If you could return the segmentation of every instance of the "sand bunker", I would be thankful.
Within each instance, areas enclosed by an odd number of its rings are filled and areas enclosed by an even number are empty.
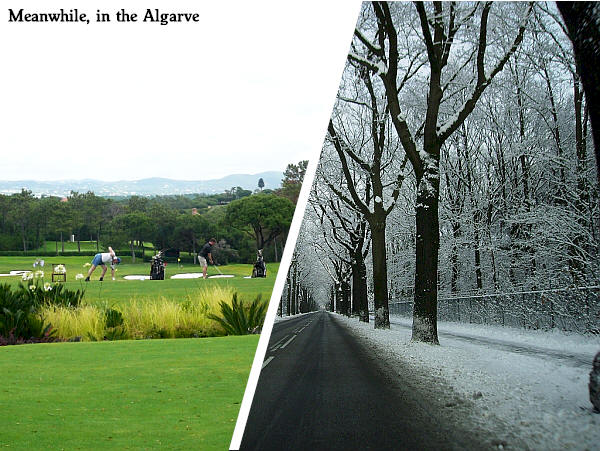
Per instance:
[[[149,280],[150,278],[150,276],[144,275],[129,275],[122,277],[127,280]]]
[[[201,278],[203,277],[202,273],[184,273],[180,274],[176,274],[170,277],[172,279],[190,279]],[[213,275],[207,277],[209,278],[231,278],[235,276],[233,275],[219,274],[217,275]]]
[[[176,274],[170,277],[172,279],[187,279],[202,278],[202,273],[182,273],[180,274]]]
[[[181,274],[176,274],[170,277],[172,279],[193,279],[202,278],[202,273],[183,273]],[[128,275],[123,277],[124,279],[129,280],[149,280],[151,276],[141,275]],[[220,274],[218,275],[212,275],[207,278],[231,278],[235,277],[234,275]]]
[[[4,273],[0,274],[0,278],[2,276],[21,276],[24,274],[33,271],[23,270],[12,270],[8,273]]]

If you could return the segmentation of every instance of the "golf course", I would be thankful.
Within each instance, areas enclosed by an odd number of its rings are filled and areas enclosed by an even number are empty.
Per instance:
[[[244,279],[252,274],[252,264],[233,264],[216,267],[212,265],[208,267],[208,276],[224,274],[235,275],[231,278],[215,278],[171,279],[170,277],[177,274],[202,273],[202,267],[193,264],[179,265],[175,262],[166,264],[165,281],[127,280],[125,276],[139,275],[150,276],[150,263],[141,263],[139,258],[133,265],[130,256],[121,256],[122,262],[117,268],[115,281],[110,280],[110,268],[102,284],[98,280],[101,273],[101,268],[96,269],[89,283],[76,279],[77,274],[86,274],[92,257],[86,256],[32,257],[0,257],[0,274],[7,274],[11,271],[44,271],[44,280],[51,282],[52,264],[63,264],[66,269],[66,289],[86,289],[85,301],[89,303],[100,303],[105,302],[117,304],[127,303],[134,299],[165,299],[177,301],[183,301],[199,290],[215,287],[231,289],[238,292],[243,299],[251,300],[260,293],[265,300],[269,299],[279,265],[279,263],[269,263],[267,278]],[[23,280],[18,276],[0,276],[0,283],[18,284]],[[44,259],[44,267],[32,267],[36,259]]]
[[[153,449],[218,450],[228,449],[243,396],[307,163],[303,161],[286,167],[280,187],[266,188],[264,180],[257,176],[257,188],[250,189],[235,185],[221,193],[198,193],[140,195],[127,191],[94,193],[95,185],[82,192],[72,189],[59,195],[55,191],[60,183],[51,184],[51,194],[20,187],[20,192],[0,193],[0,383],[0,405],[4,420],[0,426],[0,449],[27,450]]]
[[[113,282],[109,270],[103,282],[99,281],[102,268],[97,268],[89,282],[84,282],[92,256],[38,257],[34,256],[0,256],[0,274],[16,274],[0,276],[0,283],[16,289],[21,285],[34,284],[53,290],[60,285],[70,291],[85,290],[78,307],[47,306],[41,311],[44,319],[53,329],[59,342],[0,347],[0,371],[3,376],[0,397],[4,419],[0,427],[0,447],[8,449],[226,449],[230,441],[258,340],[258,335],[226,336],[222,327],[207,315],[221,316],[220,301],[230,304],[233,293],[247,305],[259,296],[268,303],[279,264],[269,262],[267,278],[248,278],[252,272],[252,264],[234,264],[208,268],[208,278],[170,278],[175,275],[198,275],[203,269],[197,265],[169,262],[165,268],[165,280],[127,280],[126,276],[149,276],[150,263],[123,255]],[[64,265],[66,282],[52,282],[52,267],[59,264]],[[108,311],[118,312],[116,324],[108,324]],[[220,274],[234,277],[209,278]]]

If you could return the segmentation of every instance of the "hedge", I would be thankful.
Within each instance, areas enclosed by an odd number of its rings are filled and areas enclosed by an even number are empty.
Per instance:
[[[38,251],[0,251],[0,256],[20,256],[43,257],[68,256],[93,256],[98,253],[95,251],[72,251],[58,252],[58,255],[56,252]],[[117,256],[131,256],[131,250],[116,250],[115,252]],[[142,251],[135,251],[136,258],[142,258]],[[146,252],[146,257],[148,254]]]

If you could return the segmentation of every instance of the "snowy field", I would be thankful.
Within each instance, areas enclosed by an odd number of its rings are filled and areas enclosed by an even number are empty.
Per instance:
[[[411,342],[411,320],[392,316],[391,330],[374,330],[373,324],[360,323],[358,319],[335,315],[338,319],[350,329],[379,355],[383,356],[387,366],[399,373],[408,371],[427,391],[430,387],[432,393],[447,393],[448,399],[444,401],[449,415],[460,416],[476,429],[496,439],[491,442],[496,448],[547,450],[600,450],[600,414],[594,414],[589,400],[588,383],[593,357],[600,349],[600,337],[585,337],[557,332],[530,331],[500,327],[450,323],[439,323],[441,347]]]

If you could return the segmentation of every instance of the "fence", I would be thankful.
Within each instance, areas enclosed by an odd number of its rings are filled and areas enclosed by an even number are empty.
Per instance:
[[[541,290],[498,293],[473,295],[474,294],[446,296],[442,295],[438,298],[438,320],[443,321],[476,323],[477,324],[492,324],[533,329],[556,329],[584,333],[600,334],[600,286],[591,286]],[[406,297],[403,301],[390,302],[390,313],[403,316],[413,316],[413,300]]]

